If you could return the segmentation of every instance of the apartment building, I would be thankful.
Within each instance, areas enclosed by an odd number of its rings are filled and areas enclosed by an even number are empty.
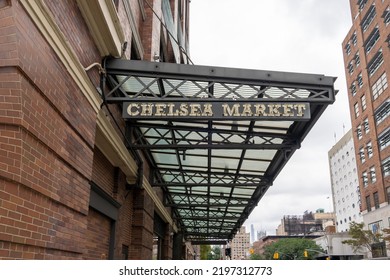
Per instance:
[[[249,255],[250,243],[250,233],[247,233],[245,227],[241,227],[232,240],[230,244],[231,248],[231,259],[247,259]]]
[[[349,102],[359,181],[361,201],[361,209],[364,223],[373,231],[390,227],[390,120],[390,90],[388,86],[390,75],[390,0],[350,0],[352,26],[342,43]],[[380,244],[378,256],[386,255],[385,244]]]
[[[350,130],[329,150],[328,155],[331,183],[333,204],[336,217],[336,232],[343,232],[348,231],[350,222],[355,222],[359,223],[363,221],[360,211],[361,205],[361,201],[359,183],[355,154],[352,130]]]

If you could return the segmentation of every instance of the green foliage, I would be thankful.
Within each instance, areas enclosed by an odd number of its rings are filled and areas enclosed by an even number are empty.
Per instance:
[[[209,245],[200,245],[200,259],[203,260],[207,260],[208,258],[208,256],[211,251],[211,246]]]
[[[350,245],[355,253],[363,248],[365,248],[371,252],[372,250],[371,245],[378,242],[383,238],[382,234],[378,233],[374,233],[370,230],[364,230],[364,225],[363,221],[362,223],[351,222],[350,227],[348,232],[351,237],[351,239],[346,240],[342,241],[343,244],[347,244]]]
[[[201,245],[200,248],[200,259],[203,260],[219,260],[221,257],[221,250],[220,246]]]
[[[323,252],[322,248],[319,246],[312,240],[304,238],[288,238],[284,239],[281,239],[265,247],[265,254],[264,252],[265,259],[273,259],[274,254],[276,251],[279,255],[279,259],[285,260],[300,259],[313,259],[319,254]],[[308,258],[304,257],[304,251],[307,250]]]
[[[250,256],[250,260],[263,260],[264,258],[264,256],[254,253],[255,254],[251,254]]]
[[[208,258],[206,259],[213,260],[219,260],[221,257],[221,250],[220,246],[213,246],[211,250],[208,254]]]

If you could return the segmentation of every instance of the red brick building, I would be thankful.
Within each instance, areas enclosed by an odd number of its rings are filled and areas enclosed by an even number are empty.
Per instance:
[[[170,210],[163,205],[160,190],[153,188],[145,179],[141,188],[134,185],[141,161],[133,158],[126,148],[121,131],[124,127],[123,119],[115,117],[118,113],[114,105],[109,112],[102,102],[99,78],[100,64],[103,57],[108,56],[147,60],[157,60],[178,63],[186,63],[185,51],[188,44],[188,0],[111,1],[81,0],[54,1],[48,0],[0,0],[0,259],[173,259],[175,225]],[[172,44],[178,44],[169,35],[164,26],[169,23],[181,28],[179,54],[174,53]]]
[[[365,224],[374,231],[390,227],[390,117],[390,92],[388,84],[390,69],[390,2],[386,0],[351,0],[350,2],[353,24],[343,42],[344,63],[346,68],[346,78],[349,91],[348,93],[357,163],[360,190],[361,210]],[[377,256],[383,256],[385,252],[383,245],[377,252]]]

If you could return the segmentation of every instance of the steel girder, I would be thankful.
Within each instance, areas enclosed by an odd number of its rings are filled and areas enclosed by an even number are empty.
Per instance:
[[[103,62],[102,86],[104,102],[117,104],[123,108],[125,103],[138,104],[160,104],[167,102],[225,103],[256,104],[260,106],[266,102],[283,102],[287,108],[292,108],[294,102],[305,102],[310,110],[309,119],[282,117],[241,118],[240,114],[234,119],[215,119],[211,116],[206,119],[174,116],[151,119],[132,118],[127,120],[126,141],[132,151],[137,150],[143,153],[151,166],[149,183],[153,186],[163,188],[165,195],[164,202],[167,207],[172,207],[174,218],[186,239],[196,244],[221,244],[232,238],[244,222],[301,143],[328,105],[334,102],[336,93],[333,86],[335,78],[321,75],[229,68],[132,61],[107,57]],[[111,90],[105,92],[106,81]],[[149,109],[154,105],[141,105]]]

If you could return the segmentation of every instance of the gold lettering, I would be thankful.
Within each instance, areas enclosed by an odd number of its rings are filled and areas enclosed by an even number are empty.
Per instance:
[[[135,103],[131,103],[128,105],[127,112],[130,116],[135,116],[139,115],[139,105]],[[133,107],[136,110],[132,110]]]
[[[243,110],[241,114],[241,116],[245,117],[246,116],[251,116],[253,115],[252,110],[251,104],[243,104]]]
[[[294,113],[290,110],[294,108],[294,106],[290,104],[284,104],[282,105],[284,110],[283,109],[283,114],[281,115],[286,116],[294,116]]]
[[[155,114],[155,116],[166,116],[166,113],[164,109],[165,109],[167,105],[162,103],[159,103],[155,105],[156,109]]]
[[[234,104],[231,109],[228,104],[224,103],[226,104],[222,104],[223,110],[223,116],[240,116],[239,109],[240,105],[238,104]]]
[[[281,105],[275,104],[277,105],[271,104],[268,105],[269,112],[269,116],[280,116],[280,114],[279,110],[281,107]]]
[[[190,112],[189,116],[200,116],[201,114],[201,108],[200,104],[190,104]]]
[[[204,104],[204,106],[202,116],[211,116],[209,117],[213,116],[212,104]]]
[[[183,116],[188,116],[189,113],[188,108],[188,104],[182,103],[180,106],[180,114],[178,115]]]
[[[153,112],[153,107],[155,106],[151,103],[147,104],[146,103],[142,103],[141,106],[141,115],[144,116],[151,116]]]
[[[306,105],[304,104],[299,104],[297,105],[296,105],[298,109],[297,116],[301,117],[302,115],[303,117],[306,109]]]
[[[255,116],[267,116],[267,113],[265,112],[266,108],[264,104],[256,104],[254,105],[256,109]]]
[[[167,116],[177,116],[174,111],[175,106],[176,105],[172,103],[168,103],[167,106],[168,109]]]

